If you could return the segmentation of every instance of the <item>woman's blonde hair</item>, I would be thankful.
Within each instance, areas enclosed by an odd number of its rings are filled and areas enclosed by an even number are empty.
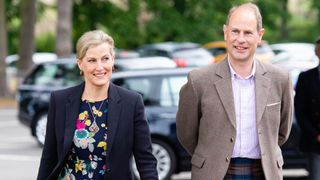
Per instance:
[[[79,38],[77,42],[76,47],[77,55],[76,53],[77,59],[83,59],[86,53],[89,48],[94,47],[103,43],[105,43],[109,44],[110,48],[111,49],[109,49],[112,56],[114,56],[115,53],[114,48],[114,41],[112,37],[100,30],[92,30],[94,31],[89,31],[85,33]]]

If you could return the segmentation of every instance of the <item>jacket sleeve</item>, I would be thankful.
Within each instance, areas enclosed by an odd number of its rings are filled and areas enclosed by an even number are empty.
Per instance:
[[[198,130],[199,126],[200,114],[199,100],[197,96],[197,93],[194,86],[191,74],[189,72],[188,78],[188,82],[181,88],[180,92],[180,96],[178,110],[176,119],[177,131],[177,135],[180,142],[191,156],[194,152],[198,142]]]
[[[133,152],[138,170],[140,175],[141,180],[158,180],[157,167],[157,162],[155,158],[152,153],[152,149],[150,133],[149,126],[145,116],[144,106],[143,103],[142,98],[140,95],[137,99],[135,107],[134,120],[134,147]]]
[[[287,73],[287,77],[283,86],[282,96],[281,111],[281,120],[279,130],[279,136],[278,143],[280,146],[284,144],[287,140],[289,138],[290,130],[291,132],[293,113],[293,87],[291,79],[289,73]]]
[[[303,129],[305,133],[309,136],[310,140],[316,140],[316,138],[318,134],[316,127],[312,124],[309,117],[308,116],[309,112],[308,111],[308,104],[307,100],[308,98],[306,86],[307,87],[309,86],[306,78],[306,74],[304,72],[299,75],[296,87],[295,102],[294,101],[296,119],[301,129]]]
[[[55,121],[54,123],[55,115],[55,102],[54,93],[51,94],[49,109],[47,121],[46,133],[45,142],[42,153],[37,179],[40,180],[44,180],[48,179],[49,176],[53,170],[57,163],[57,158],[58,160],[56,149],[56,144],[55,125]]]

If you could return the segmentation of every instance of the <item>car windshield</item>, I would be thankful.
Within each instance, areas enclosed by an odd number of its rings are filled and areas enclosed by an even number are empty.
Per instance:
[[[137,92],[142,95],[144,102],[145,106],[157,106],[170,107],[174,107],[178,106],[179,92],[182,85],[186,83],[187,79],[187,74],[183,75],[176,75],[172,76],[168,75],[164,76],[148,76],[138,77],[122,78],[112,79],[115,84],[123,87]]]
[[[79,71],[75,64],[52,64],[48,63],[50,64],[45,64],[39,65],[31,75],[25,79],[24,84],[27,85],[40,85],[47,86],[71,86],[77,84],[82,81],[82,77],[79,75]]]

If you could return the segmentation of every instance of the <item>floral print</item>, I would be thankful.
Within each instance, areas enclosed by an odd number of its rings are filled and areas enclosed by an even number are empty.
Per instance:
[[[87,179],[102,179],[105,173],[106,167],[105,162],[106,158],[107,144],[107,125],[108,103],[107,99],[103,101],[93,102],[89,102],[85,100],[82,101],[80,109],[80,113],[76,122],[72,148],[69,152],[67,160],[65,165],[58,179],[64,180]]]

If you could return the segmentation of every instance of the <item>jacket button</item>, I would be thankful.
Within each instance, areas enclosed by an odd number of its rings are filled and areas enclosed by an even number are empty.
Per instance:
[[[232,142],[234,142],[234,138],[232,138],[234,137],[230,138],[230,142],[234,143]]]
[[[228,157],[226,157],[226,162],[229,162],[230,158]]]
[[[110,169],[106,169],[106,172],[107,174],[110,173],[111,170]]]

